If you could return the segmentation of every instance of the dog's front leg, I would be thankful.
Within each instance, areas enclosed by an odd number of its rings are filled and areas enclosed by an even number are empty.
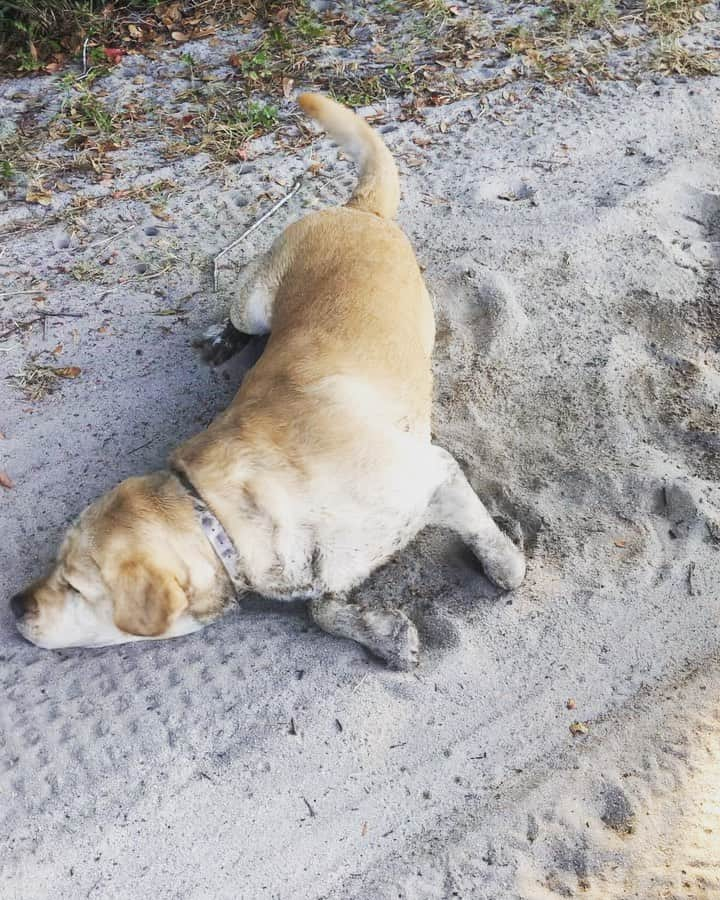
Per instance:
[[[446,477],[433,494],[428,510],[428,523],[450,528],[456,532],[473,551],[481,563],[486,576],[502,589],[510,590],[520,585],[524,579],[526,568],[525,558],[521,550],[500,530],[467,480],[456,460],[446,451],[441,448],[435,448],[441,454]]]
[[[336,636],[353,640],[361,644],[393,668],[406,670],[416,665],[418,660],[419,640],[416,627],[404,613],[395,609],[376,609],[349,602],[343,596],[327,595],[307,603],[312,620],[323,630]]]

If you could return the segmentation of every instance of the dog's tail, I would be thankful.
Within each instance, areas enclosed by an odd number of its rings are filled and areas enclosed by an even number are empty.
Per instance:
[[[330,135],[360,166],[360,178],[348,205],[370,212],[384,218],[393,218],[398,210],[400,192],[398,172],[393,156],[376,131],[371,128],[366,121],[344,106],[320,94],[306,93],[299,96],[299,103],[304,112],[319,123]]]

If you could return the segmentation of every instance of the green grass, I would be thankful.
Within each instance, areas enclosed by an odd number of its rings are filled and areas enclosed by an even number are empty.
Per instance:
[[[110,16],[105,14],[106,0],[0,0],[0,67],[9,71],[29,72],[42,69],[57,53],[70,54],[77,53],[85,37],[112,33],[116,25],[128,10],[152,11],[157,4],[154,0],[123,0],[115,5]]]
[[[554,5],[557,13],[559,23],[563,24],[569,31],[576,31],[583,28],[596,28],[601,26],[608,20],[617,17],[617,10],[613,0],[556,0]]]

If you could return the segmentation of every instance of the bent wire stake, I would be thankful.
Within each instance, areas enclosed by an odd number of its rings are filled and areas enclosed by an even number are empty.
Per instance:
[[[296,178],[289,193],[280,199],[261,216],[234,241],[214,257],[213,262],[213,278],[214,292],[217,293],[218,287],[218,263],[220,259],[233,249],[255,230],[297,193],[301,186],[304,178],[304,173]]]

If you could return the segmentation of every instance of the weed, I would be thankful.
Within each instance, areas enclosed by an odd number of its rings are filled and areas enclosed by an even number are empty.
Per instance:
[[[169,147],[171,154],[177,151],[187,153],[208,152],[217,159],[224,161],[236,161],[247,141],[273,130],[278,125],[278,109],[273,105],[252,101],[242,104],[235,91],[216,94],[205,99],[206,108],[191,121],[191,131],[196,132],[194,141]]]
[[[617,11],[613,0],[556,0],[554,5],[557,15],[556,23],[572,33],[584,28],[596,28],[601,26],[608,20],[617,17]]]
[[[319,40],[325,38],[327,34],[327,27],[312,13],[302,13],[294,20],[294,26],[299,36],[305,40]]]
[[[657,49],[651,58],[651,65],[655,70],[669,75],[694,76],[698,77],[718,74],[719,70],[717,61],[708,53],[697,52],[683,46],[675,39],[660,39]]]
[[[11,180],[15,173],[15,167],[11,161],[7,159],[0,159],[0,183],[6,183]]]
[[[706,0],[645,0],[642,11],[643,20],[652,30],[662,34],[671,34],[679,32],[687,28],[693,21],[694,14],[697,8],[703,4]]]

